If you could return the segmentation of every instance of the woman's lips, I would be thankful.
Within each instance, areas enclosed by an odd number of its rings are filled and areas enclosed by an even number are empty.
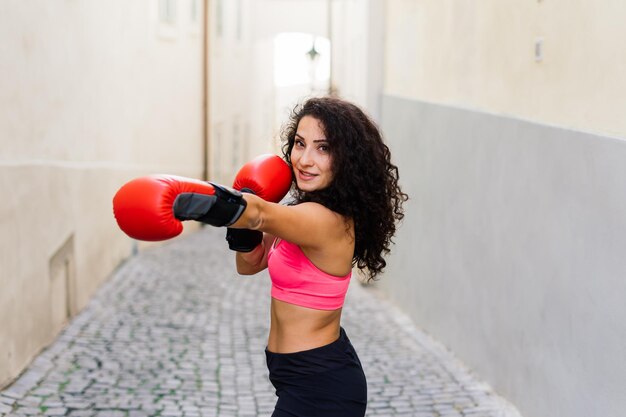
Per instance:
[[[305,181],[310,180],[316,177],[318,175],[305,172],[307,171],[298,170],[298,177],[303,180]]]

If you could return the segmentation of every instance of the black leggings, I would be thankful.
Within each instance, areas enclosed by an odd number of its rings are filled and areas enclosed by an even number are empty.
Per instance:
[[[367,401],[367,388],[365,376],[359,359],[343,328],[341,328],[339,339],[327,345],[313,349],[299,352],[282,354],[265,351],[270,380],[276,389],[276,395],[279,397],[272,417],[364,417]]]

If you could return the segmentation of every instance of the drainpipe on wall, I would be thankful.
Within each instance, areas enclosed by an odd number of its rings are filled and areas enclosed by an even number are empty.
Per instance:
[[[338,93],[333,84],[333,62],[334,64],[333,56],[334,46],[332,40],[332,22],[333,18],[332,9],[332,0],[327,0],[327,35],[329,40],[330,48],[330,57],[329,80],[328,93],[330,96],[334,96]]]
[[[204,0],[203,4],[202,46],[202,129],[202,151],[203,159],[202,178],[205,182],[209,180],[209,149],[210,151],[209,133],[209,61],[209,0]]]

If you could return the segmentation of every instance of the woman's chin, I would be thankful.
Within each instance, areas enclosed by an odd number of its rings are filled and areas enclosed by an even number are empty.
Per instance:
[[[303,192],[308,192],[315,191],[312,188],[305,185],[303,186],[298,185],[298,189]]]
[[[305,183],[301,183],[299,182],[297,183],[297,187],[300,191],[307,192],[311,192],[316,190],[318,188],[314,185],[316,184]]]

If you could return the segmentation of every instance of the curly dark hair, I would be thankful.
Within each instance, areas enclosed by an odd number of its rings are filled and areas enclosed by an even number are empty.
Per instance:
[[[292,194],[296,204],[303,202],[318,202],[333,211],[353,220],[355,225],[355,249],[352,264],[364,272],[368,282],[375,279],[387,264],[382,255],[389,253],[389,248],[396,230],[396,222],[402,220],[404,216],[402,205],[408,198],[407,194],[403,193],[398,183],[399,176],[398,167],[391,163],[391,155],[376,124],[356,105],[335,97],[310,98],[294,108],[287,124],[283,127],[282,134],[284,159],[291,165],[290,157],[299,123],[303,117],[310,116],[320,121],[327,140],[332,161],[333,181],[327,188],[310,192],[305,192],[297,188],[294,175]]]

